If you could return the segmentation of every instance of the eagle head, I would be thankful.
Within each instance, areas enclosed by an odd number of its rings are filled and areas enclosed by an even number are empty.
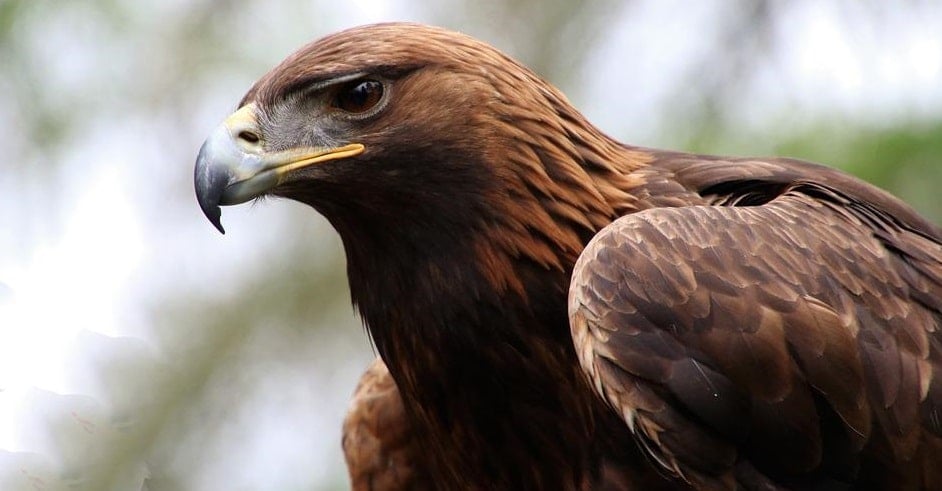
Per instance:
[[[340,230],[351,216],[359,222],[401,220],[433,227],[444,216],[453,221],[486,215],[480,208],[507,199],[511,176],[504,158],[508,146],[534,137],[514,122],[529,120],[559,126],[559,115],[553,106],[568,107],[562,95],[524,67],[484,43],[458,33],[421,25],[396,23],[359,27],[322,38],[300,49],[259,80],[244,97],[237,110],[212,132],[199,153],[195,171],[196,194],[203,212],[221,232],[219,205],[237,204],[265,195],[286,197],[314,206]],[[526,194],[526,184],[522,182],[518,194]]]

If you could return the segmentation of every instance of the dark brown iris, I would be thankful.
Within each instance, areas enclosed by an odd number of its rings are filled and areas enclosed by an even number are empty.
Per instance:
[[[341,86],[338,91],[334,102],[334,106],[349,113],[358,114],[366,112],[376,106],[382,98],[383,92],[383,86],[381,82],[367,79],[368,80],[358,80],[350,82]]]

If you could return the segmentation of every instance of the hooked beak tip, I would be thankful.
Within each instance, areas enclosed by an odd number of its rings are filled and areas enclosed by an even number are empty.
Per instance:
[[[203,145],[200,151],[197,160],[194,173],[194,183],[198,204],[206,217],[220,233],[226,234],[221,222],[221,215],[220,202],[224,191],[229,181],[229,175],[222,168],[208,164],[207,148],[208,142]]]

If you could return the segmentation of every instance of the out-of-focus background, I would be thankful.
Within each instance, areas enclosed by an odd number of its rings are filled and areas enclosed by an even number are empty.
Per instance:
[[[219,235],[201,215],[192,193],[191,168],[202,139],[234,106],[253,81],[302,44],[342,28],[376,21],[409,20],[442,25],[474,35],[513,55],[561,88],[592,121],[619,140],[642,145],[733,155],[787,155],[835,165],[900,195],[938,224],[942,218],[942,3],[926,1],[797,0],[625,1],[514,0],[416,1],[117,0],[0,0],[0,490],[328,490],[348,487],[340,449],[340,422],[360,372],[373,357],[369,341],[351,310],[339,238],[322,218],[300,205],[281,200],[223,210],[228,235]]]

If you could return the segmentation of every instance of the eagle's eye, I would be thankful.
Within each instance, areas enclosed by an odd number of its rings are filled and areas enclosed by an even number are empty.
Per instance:
[[[382,83],[378,81],[369,79],[360,79],[341,85],[336,93],[333,105],[338,108],[346,112],[353,114],[362,114],[372,109],[379,103],[382,98],[384,88]]]

